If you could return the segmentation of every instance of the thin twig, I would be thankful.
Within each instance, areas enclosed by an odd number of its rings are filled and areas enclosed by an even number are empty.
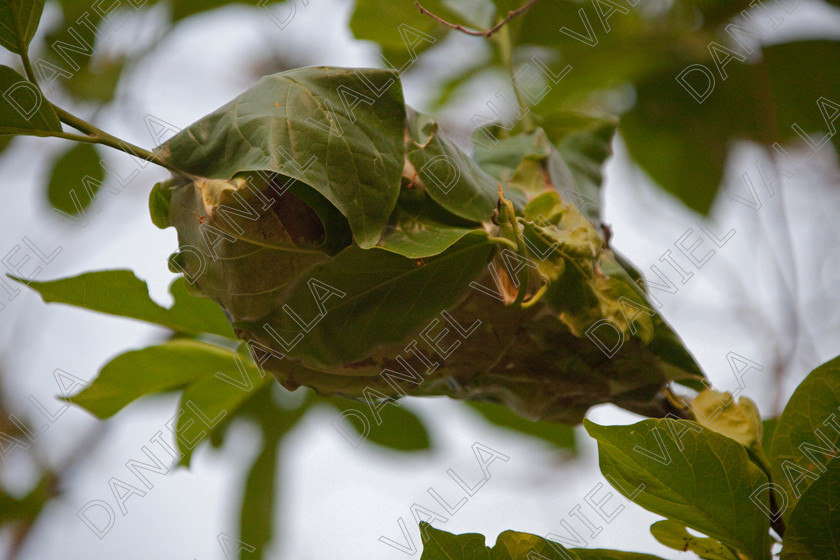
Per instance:
[[[56,106],[52,105],[61,122],[86,134],[84,136],[68,133],[51,133],[47,135],[70,139],[82,142],[102,144],[116,149],[138,158],[148,161],[165,168],[175,173],[181,172],[155,152],[151,152],[142,148],[119,139],[99,129],[80,118]]]
[[[462,32],[468,35],[490,37],[516,16],[520,15],[527,11],[540,0],[530,0],[525,4],[517,9],[509,11],[503,19],[491,28],[484,30],[474,30],[468,29],[459,24],[455,24],[447,21],[426,9],[417,0],[413,3],[417,6],[421,13],[426,15],[438,22],[448,27]]]

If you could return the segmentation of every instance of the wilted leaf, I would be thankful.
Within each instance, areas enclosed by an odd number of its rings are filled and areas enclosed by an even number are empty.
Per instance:
[[[737,556],[731,552],[728,548],[716,540],[708,537],[698,537],[690,534],[683,524],[670,520],[664,520],[654,523],[649,530],[660,543],[673,549],[685,552],[689,550],[705,560],[738,560]]]
[[[741,397],[737,404],[730,393],[720,392],[710,389],[706,389],[697,395],[691,404],[691,408],[699,424],[736,441],[745,447],[751,455],[760,459],[759,466],[770,469],[761,447],[762,433],[762,425],[755,404],[746,397]]]

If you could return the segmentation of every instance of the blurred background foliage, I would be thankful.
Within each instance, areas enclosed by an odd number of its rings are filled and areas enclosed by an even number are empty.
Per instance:
[[[428,95],[426,111],[438,115],[445,128],[468,138],[473,126],[495,121],[500,135],[533,124],[541,126],[554,144],[572,143],[578,151],[603,149],[593,139],[613,132],[599,117],[569,126],[569,110],[592,116],[619,115],[618,132],[634,162],[657,184],[696,213],[708,214],[718,196],[734,145],[746,139],[762,146],[778,174],[791,172],[782,150],[811,149],[828,136],[835,150],[840,144],[834,123],[840,107],[816,104],[820,97],[837,99],[840,91],[840,40],[804,38],[767,42],[763,34],[784,25],[785,14],[795,11],[799,0],[760,1],[724,0],[611,1],[542,0],[490,38],[476,37],[468,40],[483,44],[457,69],[428,62],[455,31],[420,13],[412,0],[356,0],[349,26],[355,37],[380,46],[383,65],[407,69],[416,64],[438,88]],[[129,0],[120,14],[124,32],[137,35],[133,48],[118,50],[98,44],[97,32],[104,20],[88,0],[49,0],[43,24],[30,49],[30,57],[52,64],[60,77],[43,86],[48,97],[95,122],[99,112],[131,101],[131,74],[176,29],[194,17],[236,3],[287,16],[307,4],[306,0],[290,0],[277,4],[262,1],[190,0]],[[213,446],[220,447],[233,420],[244,418],[262,431],[262,444],[241,491],[240,539],[257,549],[247,557],[259,558],[272,537],[275,485],[284,485],[278,452],[284,438],[313,407],[328,407],[345,412],[352,401],[288,393],[272,383],[262,385],[206,435]],[[100,147],[68,144],[56,157],[43,188],[43,199],[60,213],[75,214],[91,205],[108,179],[100,165]],[[22,497],[0,487],[0,524],[14,527],[13,557],[47,502],[60,492],[63,466],[43,469],[38,483]],[[384,425],[372,428],[365,444],[410,454],[435,445],[421,418],[406,408],[387,407]],[[487,28],[521,5],[520,0],[424,0],[421,5],[448,21],[474,29]],[[575,454],[574,433],[570,427],[529,423],[498,405],[466,404],[490,424],[541,439],[565,457]],[[493,76],[509,81],[514,74],[520,82],[524,107],[494,97],[501,119],[489,106],[478,119],[448,119],[474,84]],[[275,51],[268,41],[264,52],[254,54],[253,77],[311,63],[305,53]],[[26,444],[26,420],[10,416],[13,406],[0,397],[0,430],[8,447],[14,437],[28,453],[37,454],[37,447]],[[705,67],[689,77],[697,92],[715,85],[702,104],[675,78],[692,65]],[[600,167],[582,170],[595,193],[601,182]],[[82,461],[97,438],[84,440],[71,462]],[[197,338],[190,330],[173,331],[173,341]],[[837,10],[838,0],[829,0],[816,9]],[[0,136],[0,152],[16,141]],[[77,45],[60,55],[55,44]],[[185,391],[194,386],[181,384],[164,390]],[[79,184],[92,186],[80,193]]]

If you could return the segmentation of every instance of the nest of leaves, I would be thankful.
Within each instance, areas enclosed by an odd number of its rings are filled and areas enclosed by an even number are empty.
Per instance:
[[[608,402],[648,415],[661,416],[672,410],[664,390],[672,380],[696,387],[702,373],[680,341],[647,300],[636,273],[607,246],[598,222],[597,203],[601,170],[615,126],[614,120],[575,114],[558,115],[549,126],[510,136],[502,129],[480,129],[474,157],[469,157],[442,134],[434,120],[405,106],[397,73],[370,69],[304,68],[268,76],[231,102],[185,129],[159,148],[159,155],[183,172],[154,187],[150,201],[153,221],[160,227],[176,227],[180,248],[169,261],[172,269],[183,273],[194,294],[210,297],[223,308],[238,337],[246,342],[254,360],[289,390],[304,385],[326,395],[338,394],[379,403],[403,395],[446,395],[456,398],[501,402],[528,419],[577,423],[591,405]]]

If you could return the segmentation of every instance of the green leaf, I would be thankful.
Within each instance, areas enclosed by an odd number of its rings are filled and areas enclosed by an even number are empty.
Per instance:
[[[0,65],[0,91],[4,92],[0,104],[0,134],[17,134],[41,136],[50,136],[50,133],[63,131],[59,119],[52,106],[45,98],[38,87],[8,66]]]
[[[386,405],[379,413],[382,422],[378,425],[372,421],[366,440],[390,449],[401,451],[422,451],[430,448],[430,438],[425,426],[420,419],[414,413],[402,406],[402,401],[395,401],[394,404]],[[325,400],[342,412],[355,408],[351,400],[341,397],[334,397]],[[363,435],[362,426],[352,420],[347,421],[359,435]]]
[[[101,187],[104,176],[104,170],[100,164],[101,160],[97,151],[92,144],[77,144],[66,152],[55,161],[47,187],[47,197],[53,208],[67,214],[76,215],[83,212],[92,202]]]
[[[178,168],[200,177],[229,180],[238,174],[251,171],[269,171],[299,180],[319,192],[346,216],[358,244],[365,249],[374,246],[396,203],[403,166],[405,109],[397,73],[383,70],[355,70],[319,67],[296,69],[265,77],[236,99],[178,133],[163,146],[161,155]]]
[[[424,537],[424,549],[420,560],[524,560],[534,557],[550,560],[578,560],[577,556],[557,543],[551,542],[535,535],[507,530],[498,536],[495,546],[491,549],[485,546],[485,537],[479,534],[471,533],[456,535],[436,529],[427,523],[420,522],[420,532]]]
[[[240,510],[240,540],[254,547],[254,551],[249,551],[249,558],[260,560],[264,557],[264,551],[267,544],[271,541],[273,533],[277,486],[278,465],[277,456],[283,433],[274,433],[264,434],[262,449],[252,464],[247,477]]]
[[[176,339],[163,344],[121,354],[106,364],[92,384],[68,399],[101,419],[109,418],[130,403],[146,395],[176,389],[206,377],[212,377],[219,371],[233,380],[240,376],[234,358],[235,352],[194,340]],[[192,432],[183,437],[195,437]]]
[[[729,438],[703,428],[693,422],[668,419],[642,421],[630,426],[601,426],[585,420],[584,425],[591,436],[598,440],[601,471],[618,491],[652,512],[671,518],[739,550],[751,560],[764,560],[770,558],[769,519],[751,500],[754,492],[767,482],[767,477],[749,458],[745,448]],[[763,503],[768,503],[768,494],[766,490],[758,494]]]
[[[156,227],[164,229],[170,226],[169,216],[171,203],[172,189],[168,188],[169,182],[161,182],[155,184],[150,192],[149,207],[151,220]]]
[[[792,513],[784,536],[781,560],[840,560],[840,461],[834,459],[828,466],[825,472],[805,491]]]
[[[402,189],[397,205],[378,245],[385,250],[399,254],[409,258],[419,258],[440,254],[470,232],[479,228],[479,224],[468,222],[448,213],[430,199],[428,194],[418,189]]]
[[[424,522],[420,522],[420,531],[424,538],[424,548],[420,560],[489,560],[490,549],[485,546],[485,537],[479,534],[471,533],[456,535],[436,529]]]
[[[296,358],[303,358],[313,364],[338,365],[365,358],[377,347],[384,344],[402,342],[437,314],[458,302],[468,291],[470,282],[478,276],[489,258],[493,247],[484,232],[474,232],[467,235],[444,252],[419,265],[413,260],[377,248],[364,250],[352,245],[329,261],[316,265],[298,278],[285,302],[298,316],[307,319],[321,314],[321,305],[326,309],[324,315],[288,354]],[[255,324],[237,322],[236,327],[252,330],[263,344],[270,346],[277,344],[262,327],[267,321],[282,335],[289,339],[300,331],[300,326],[289,313],[277,308],[273,314]],[[345,294],[332,296],[324,304],[314,300],[309,280],[313,278]]]
[[[834,125],[826,122],[816,101],[840,87],[839,73],[824,71],[833,66],[840,55],[840,41],[811,40],[787,42],[763,47],[754,65],[734,61],[726,67],[727,78],[724,82],[709,57],[697,59],[678,58],[671,62],[671,67],[645,77],[636,84],[637,100],[633,109],[621,118],[620,129],[631,155],[664,189],[678,197],[692,209],[702,213],[708,212],[720,185],[729,147],[734,140],[743,139],[755,141],[769,147],[775,142],[797,142],[801,140],[793,125],[797,125],[817,141],[833,131]],[[712,93],[700,105],[674,78],[693,63],[703,63],[717,80]],[[835,147],[840,145],[840,137],[834,133],[832,140]],[[769,196],[761,188],[754,196]],[[781,162],[787,173],[790,166]],[[825,108],[829,115],[834,110]]]
[[[620,130],[631,156],[661,187],[678,198],[691,209],[705,215],[709,211],[722,179],[730,138],[737,135],[733,121],[726,117],[740,109],[740,102],[734,95],[743,96],[733,70],[724,86],[718,88],[704,104],[699,104],[673,79],[684,68],[674,68],[647,78],[637,85],[638,99],[635,108],[621,118]]]
[[[503,532],[498,536],[495,544],[490,553],[490,560],[527,560],[531,558],[544,558],[548,560],[578,560],[579,556],[571,549],[567,549],[558,543],[549,541],[541,537],[531,534],[508,530]]]
[[[840,431],[837,427],[837,417],[840,413],[840,356],[815,368],[797,388],[785,407],[773,434],[772,451],[773,482],[781,486],[784,493],[781,497],[779,506],[786,502],[785,519],[789,517],[801,496],[818,478],[825,471],[827,462],[837,454],[840,446]]]
[[[177,278],[170,287],[174,302],[170,309],[162,308],[149,297],[147,284],[138,278],[129,270],[107,270],[81,274],[77,276],[58,280],[39,282],[10,277],[28,286],[39,293],[46,303],[57,302],[84,308],[103,313],[146,321],[178,331],[190,333],[207,333],[235,339],[225,315],[212,300],[192,296],[187,293],[184,278]]]
[[[497,182],[483,171],[474,160],[466,155],[439,132],[437,122],[432,118],[422,114],[410,111],[408,115],[408,136],[406,140],[406,156],[426,192],[438,204],[450,212],[465,219],[481,222],[489,220],[499,198]]]
[[[177,420],[178,432],[188,431],[190,422],[202,426],[203,435],[197,438],[199,430],[191,430],[189,445],[181,439],[176,440],[182,456],[179,464],[189,466],[193,451],[201,441],[210,436],[218,421],[225,417],[234,415],[239,407],[257,392],[274,381],[272,377],[256,367],[250,356],[237,353],[230,356],[231,362],[236,367],[229,367],[224,371],[215,371],[206,376],[201,376],[193,380],[185,388],[181,396],[179,409],[186,412]]]
[[[670,520],[662,520],[653,524],[650,529],[653,536],[662,544],[675,550],[693,552],[705,560],[738,560],[737,556],[732,553],[728,548],[714,539],[706,537],[697,537],[690,534],[683,524]]]
[[[532,197],[544,192],[546,185],[543,162],[550,157],[553,147],[544,131],[537,129],[529,133],[496,139],[495,143],[483,150],[475,149],[474,159],[483,170],[498,181],[515,186]],[[494,136],[491,128],[479,128],[473,135],[473,142],[477,147],[486,140],[485,133]]]
[[[272,6],[266,6],[267,2],[260,0],[168,0],[171,7],[171,15],[173,22],[198,14],[203,13],[232,4],[258,5],[266,9],[272,9]],[[286,11],[294,10],[301,4],[295,0],[288,0],[284,2]]]
[[[0,0],[0,45],[16,54],[25,54],[29,44],[37,29],[44,6],[44,0]]]
[[[446,32],[439,24],[419,11],[412,0],[395,0],[387,2],[376,0],[358,0],[350,20],[350,29],[356,39],[374,41],[382,47],[384,56],[391,67],[399,68],[417,58],[422,52],[437,42],[439,35]],[[441,0],[430,0],[424,3],[424,7],[445,18],[458,19],[445,5]]]
[[[560,449],[577,453],[574,429],[572,427],[560,424],[545,422],[533,422],[515,414],[507,408],[497,404],[486,402],[469,402],[469,405],[488,421],[495,425],[509,429],[541,439]]]
[[[772,448],[772,442],[776,427],[777,427],[779,419],[777,418],[771,418],[763,421],[761,446],[766,457],[770,459],[771,465],[773,461]]]
[[[111,102],[114,98],[126,61],[124,57],[119,57],[80,65],[80,70],[74,74],[63,83],[68,92],[77,99],[83,101],[91,101],[103,104]]]
[[[279,406],[276,398],[278,385],[268,385],[255,392],[234,416],[248,418],[258,425],[262,433],[262,449],[251,466],[245,483],[239,515],[240,540],[255,548],[248,554],[249,558],[259,559],[265,556],[265,548],[274,535],[274,527],[279,525],[277,518],[282,510],[275,505],[277,490],[283,470],[277,459],[277,454],[283,439],[297,424],[309,409],[310,399],[289,408]]]
[[[55,475],[49,471],[42,474],[36,485],[22,498],[15,497],[0,489],[0,525],[7,527],[15,523],[34,524],[38,517],[43,511],[50,499],[54,497],[54,489],[57,481]]]
[[[591,549],[573,548],[569,550],[575,553],[580,560],[662,560],[660,557],[643,553],[629,552],[607,549]]]
[[[574,111],[554,112],[546,116],[541,124],[548,137],[554,144],[570,170],[574,179],[574,192],[596,203],[600,200],[600,188],[603,181],[603,165],[612,154],[612,142],[619,120],[614,117],[593,115]],[[592,215],[586,214],[592,220]]]

